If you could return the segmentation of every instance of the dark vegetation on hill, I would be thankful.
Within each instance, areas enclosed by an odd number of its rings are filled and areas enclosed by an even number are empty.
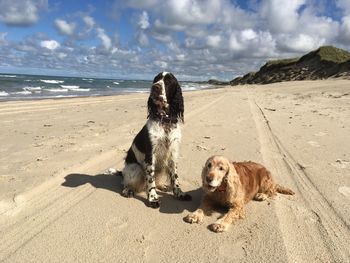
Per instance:
[[[241,77],[237,77],[228,83],[232,85],[249,84],[265,84],[285,81],[304,80],[312,80],[342,77],[350,77],[350,53],[344,50],[330,46],[323,46],[299,58],[294,58],[269,61],[256,72],[251,72]]]

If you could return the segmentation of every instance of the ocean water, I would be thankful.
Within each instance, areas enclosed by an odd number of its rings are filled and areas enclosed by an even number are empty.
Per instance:
[[[0,74],[0,101],[15,100],[54,98],[82,97],[87,96],[99,96],[114,95],[132,93],[148,93],[152,83],[153,82],[145,80],[132,80],[91,78],[69,77],[47,76],[12,74]],[[186,82],[180,82],[183,91],[187,91],[212,88],[213,86],[204,83]]]

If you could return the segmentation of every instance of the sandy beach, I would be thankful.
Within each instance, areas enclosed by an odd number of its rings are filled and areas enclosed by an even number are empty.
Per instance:
[[[120,170],[127,150],[136,134],[146,121],[147,94],[48,100],[0,102],[0,262],[350,262],[350,80],[325,80],[228,87],[184,93],[185,103],[185,123],[182,130],[182,140],[178,167],[181,186],[194,197],[191,202],[181,202],[168,193],[161,193],[161,209],[152,209],[146,206],[145,193],[130,199],[121,196],[121,177],[102,174],[110,167]],[[219,212],[205,218],[202,225],[189,225],[182,218],[197,208],[201,199],[201,169],[208,156],[219,154],[237,161],[250,160],[263,163],[272,173],[276,181],[295,190],[295,196],[278,195],[275,199],[262,202],[250,202],[246,207],[246,218],[238,220],[227,232],[218,234],[212,232],[206,227],[220,216]]]

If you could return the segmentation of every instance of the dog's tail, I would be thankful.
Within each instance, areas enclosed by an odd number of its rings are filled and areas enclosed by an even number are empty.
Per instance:
[[[275,185],[276,192],[287,195],[294,195],[295,193],[290,189],[286,187],[282,186],[278,184]]]

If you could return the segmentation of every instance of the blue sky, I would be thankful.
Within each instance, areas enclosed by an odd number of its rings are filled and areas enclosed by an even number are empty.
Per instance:
[[[82,0],[64,1],[32,0],[0,0],[0,72],[94,77],[150,79],[160,71],[170,71],[183,80],[206,80],[213,78],[228,80],[252,70],[257,70],[266,60],[278,58],[295,57],[315,49],[322,45],[331,45],[350,50],[350,0],[227,0],[135,0],[115,1]]]

